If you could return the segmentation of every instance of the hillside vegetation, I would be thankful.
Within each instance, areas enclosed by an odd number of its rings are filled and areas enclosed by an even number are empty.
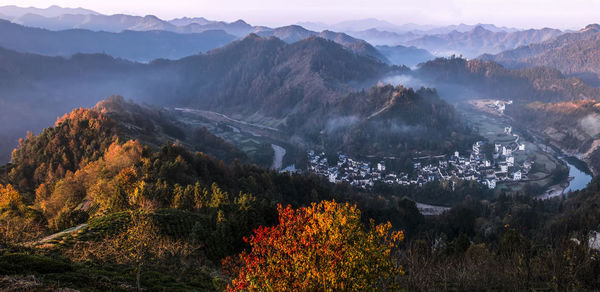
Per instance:
[[[587,85],[581,79],[564,76],[559,70],[546,67],[530,67],[519,69],[508,69],[497,63],[490,61],[484,61],[479,59],[469,60],[453,56],[449,58],[439,58],[422,64],[415,72],[416,76],[433,83],[438,87],[452,88],[447,98],[469,99],[482,97],[509,100],[520,102],[540,101],[545,102],[566,101],[586,99],[600,99],[600,89]],[[473,92],[464,95],[456,87],[467,88]]]
[[[551,39],[538,43],[534,43],[499,53],[495,55],[483,55],[481,58],[498,62],[509,67],[520,68],[530,66],[545,66],[557,69],[565,74],[586,77],[586,74],[596,75],[595,78],[591,78],[594,84],[598,84],[598,74],[600,74],[600,26],[597,24],[592,24],[579,31],[567,33]]]
[[[598,255],[588,244],[589,232],[600,222],[592,204],[586,203],[598,193],[595,180],[589,188],[564,200],[538,201],[521,195],[492,198],[475,182],[441,183],[423,188],[423,196],[450,196],[460,202],[441,216],[422,217],[413,201],[397,194],[416,195],[420,190],[379,188],[377,193],[361,191],[342,184],[334,186],[318,176],[282,173],[235,161],[229,165],[217,159],[170,142],[158,147],[143,145],[147,138],[137,136],[145,120],[135,115],[135,105],[114,97],[91,109],[78,109],[64,116],[38,136],[29,135],[13,153],[13,163],[0,168],[0,189],[0,271],[7,275],[0,283],[2,289],[20,289],[24,287],[127,291],[142,287],[152,290],[232,290],[268,283],[288,287],[351,287],[382,290],[394,287],[421,290],[449,287],[472,290],[492,287],[501,290],[538,289],[584,289],[597,287]],[[395,88],[380,88],[397,94],[395,99],[415,99],[418,95]],[[154,115],[145,115],[158,132],[172,133]],[[310,270],[314,277],[299,277]],[[62,230],[51,237],[44,236]]]

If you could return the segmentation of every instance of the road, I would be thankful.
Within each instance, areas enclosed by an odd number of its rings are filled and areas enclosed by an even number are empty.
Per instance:
[[[32,246],[45,243],[57,238],[61,237],[65,235],[70,234],[79,230],[89,225],[84,223],[74,227],[72,227],[63,231],[50,235],[39,240],[34,242],[26,243],[25,246]]]

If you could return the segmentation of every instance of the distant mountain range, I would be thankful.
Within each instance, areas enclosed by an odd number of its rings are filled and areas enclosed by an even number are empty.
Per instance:
[[[533,29],[507,32],[503,31],[492,31],[487,29],[482,26],[477,26],[471,30],[465,32],[453,31],[445,34],[427,35],[406,42],[407,44],[426,49],[435,55],[442,56],[448,56],[454,54],[460,54],[468,58],[473,58],[485,53],[492,53],[512,49],[521,46],[533,43],[537,43],[549,40],[561,34],[561,30],[546,28],[537,30]]]
[[[161,30],[182,33],[197,33],[209,30],[223,30],[230,34],[241,37],[257,30],[258,29],[240,20],[229,23],[217,21],[209,21],[205,19],[195,18],[175,19],[170,22],[152,15],[148,15],[143,17],[123,14],[109,15],[105,15],[86,10],[60,8],[58,7],[45,9],[25,8],[20,8],[12,6],[0,7],[0,16],[9,21],[26,26],[42,28],[53,30],[80,29],[86,29],[95,31],[120,32],[125,30],[140,31]]]
[[[42,28],[61,32],[54,34],[48,31],[20,28],[16,26],[10,28],[6,27],[4,32],[9,39],[0,45],[21,51],[52,55],[67,55],[75,53],[90,53],[105,52],[113,56],[145,61],[157,58],[177,58],[218,47],[233,40],[230,35],[237,37],[244,37],[250,33],[256,33],[262,36],[274,36],[290,43],[312,36],[317,36],[337,42],[353,52],[372,57],[383,62],[389,61],[369,43],[342,33],[330,31],[314,32],[299,26],[290,26],[275,28],[252,26],[241,20],[229,23],[209,20],[201,17],[195,18],[182,18],[166,21],[154,16],[106,15],[78,10],[69,9],[61,10],[66,13],[83,12],[79,14],[64,14],[55,16],[59,11],[50,13],[46,10],[20,8],[18,13],[11,13],[10,21],[24,26]],[[0,7],[0,13],[5,10],[9,12],[16,8],[12,7]],[[25,39],[14,38],[14,33],[25,34]],[[121,34],[92,33],[85,30],[119,33]],[[140,52],[139,47],[148,47],[148,52]],[[133,32],[152,31],[154,33],[135,33]],[[47,16],[32,13],[39,12]]]
[[[274,36],[290,43],[312,36],[317,36],[335,41],[354,52],[388,62],[388,58],[376,50],[372,45],[415,47],[426,50],[437,56],[446,56],[458,54],[471,58],[484,54],[494,54],[529,44],[543,42],[563,33],[556,29],[526,30],[518,30],[514,28],[500,27],[491,24],[436,26],[411,24],[397,25],[377,19],[366,19],[342,22],[330,25],[309,22],[276,28],[250,25],[241,19],[231,23],[211,20],[201,17],[188,17],[164,20],[152,15],[138,16],[121,14],[111,15],[104,15],[90,10],[63,8],[55,6],[46,9],[30,8],[21,8],[14,6],[0,7],[0,17],[24,26],[58,30],[81,29],[119,33],[125,31],[164,31],[183,34],[202,33],[208,31],[221,30],[240,39],[251,33],[255,33],[261,36]],[[176,52],[169,54],[162,53],[161,57],[181,56]],[[166,45],[165,51],[179,45]],[[204,48],[216,47],[209,42]],[[193,44],[195,40],[185,40]],[[398,65],[405,63],[391,62]],[[162,40],[169,39],[163,35]],[[410,52],[415,55],[421,52]],[[408,62],[409,66],[415,62]],[[149,58],[144,56],[144,60]]]
[[[377,46],[376,48],[393,64],[399,65],[403,65],[411,67],[430,60],[435,59],[435,56],[430,53],[426,50],[417,48],[413,46],[409,47],[403,46]]]
[[[357,54],[369,56],[382,61],[387,62],[387,58],[366,41],[354,38],[346,34],[326,30],[319,33],[309,30],[297,25],[293,25],[289,26],[281,27],[278,28],[260,31],[257,34],[264,37],[274,36],[288,43],[293,43],[309,37],[314,36],[330,40],[342,45],[344,47]]]
[[[80,29],[73,29],[58,31],[53,31],[36,28],[26,27],[6,21],[0,19],[0,46],[9,49],[30,53],[52,56],[69,56],[79,53],[105,53],[115,57],[136,61],[141,61],[145,62],[160,58],[177,59],[207,51],[227,44],[237,38],[221,30],[205,31],[200,33],[186,34],[181,34],[165,31],[124,31],[119,33],[97,32]]]
[[[523,46],[494,55],[487,54],[482,56],[482,59],[495,61],[510,67],[519,68],[529,66],[546,66],[555,68],[566,74],[576,75],[585,78],[591,79],[592,83],[599,85],[598,76],[600,73],[600,25],[596,24],[592,24],[579,31],[567,33],[540,43],[531,44]]]
[[[311,22],[301,22],[297,24],[313,30],[332,30],[351,33],[369,30],[373,29],[381,31],[391,32],[400,34],[409,33],[413,33],[418,35],[437,34],[445,34],[453,31],[466,32],[471,30],[478,26],[481,26],[491,31],[498,32],[509,32],[520,31],[516,28],[498,27],[492,24],[475,24],[471,25],[467,24],[449,25],[445,26],[433,25],[424,25],[412,23],[408,23],[400,25],[394,24],[387,21],[371,18],[365,19],[351,20],[330,24]]]
[[[373,28],[367,30],[351,32],[348,32],[348,34],[354,37],[358,38],[363,39],[374,45],[385,45],[392,46],[406,43],[411,40],[416,39],[422,36],[422,35],[412,32],[399,33],[381,30]]]
[[[39,15],[45,17],[57,17],[67,14],[96,15],[101,14],[92,10],[80,8],[65,8],[58,6],[54,5],[47,8],[21,7],[13,5],[0,7],[0,14],[6,17],[14,18],[18,18],[28,14],[34,14]]]
[[[542,42],[562,34],[560,30],[546,28],[540,29],[519,30],[514,28],[499,27],[489,24],[468,25],[464,24],[438,27],[411,25],[398,26],[373,19],[368,19],[354,22],[350,21],[332,25],[319,25],[312,23],[301,23],[309,28],[329,29],[344,32],[356,38],[362,39],[376,46],[396,46],[400,45],[409,47],[413,46],[428,51],[437,56],[449,56],[453,54],[462,55],[469,58],[473,58],[485,53],[497,53],[524,45]]]

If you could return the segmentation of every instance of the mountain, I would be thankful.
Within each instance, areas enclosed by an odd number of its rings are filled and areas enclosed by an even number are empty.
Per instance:
[[[12,22],[26,26],[44,28],[52,30],[77,29],[87,29],[95,31],[118,32],[126,30],[165,30],[174,31],[177,27],[165,21],[161,20],[155,16],[149,15],[143,17],[120,14],[114,15],[105,15],[97,14],[93,15],[87,14],[65,14],[53,17],[47,17],[35,14],[26,14],[17,18],[11,20]]]
[[[170,20],[169,22],[174,25],[179,26],[186,26],[192,24],[204,25],[214,23],[217,21],[212,21],[207,19],[203,17],[181,17],[183,18],[178,18]]]
[[[485,55],[480,58],[495,61],[510,67],[515,67],[519,68],[527,66],[546,66],[558,69],[565,74],[583,75],[589,73],[596,75],[600,74],[600,25],[596,24],[592,24],[579,31],[567,33],[545,41],[530,44],[502,52],[495,55]]]
[[[317,36],[335,41],[354,52],[372,57],[384,61],[388,61],[377,50],[368,43],[345,34],[329,31],[316,32],[307,30],[300,26],[289,26],[272,29],[267,27],[255,27],[241,20],[229,23],[220,21],[210,21],[203,18],[182,18],[169,21],[161,20],[155,16],[149,15],[143,17],[126,15],[75,14],[66,14],[54,17],[46,17],[34,14],[25,14],[10,21],[24,26],[42,28],[61,31],[61,30],[80,29],[118,33],[126,31],[163,31],[184,34],[217,33],[213,31],[222,31],[237,37],[244,37],[251,33],[256,33],[261,36],[275,36],[289,43],[298,41],[311,36]],[[153,47],[162,46],[166,50],[175,50],[171,47],[177,47],[177,40],[172,39],[187,37],[170,35],[171,40],[162,37],[155,40],[158,44],[154,44]],[[192,43],[178,48],[188,52],[194,48]],[[214,47],[209,41],[203,48],[210,48]],[[40,47],[36,52],[43,53]],[[89,52],[89,50],[83,50],[79,52]],[[174,51],[172,55],[180,55]],[[141,60],[148,60],[147,57]],[[195,48],[195,52],[200,51]]]
[[[221,21],[217,21],[208,23],[203,25],[202,24],[194,23],[184,26],[178,26],[176,31],[182,33],[187,33],[198,32],[208,30],[223,30],[230,34],[240,37],[244,37],[250,33],[255,32],[262,30],[262,28],[253,26],[249,24],[242,20],[239,20],[229,23]]]
[[[259,134],[280,143],[327,149],[342,149],[347,141],[343,139],[327,139],[338,135],[345,136],[354,130],[353,141],[368,139],[369,131],[359,131],[376,121],[368,118],[376,112],[384,112],[395,96],[410,95],[409,102],[422,94],[404,90],[366,90],[386,75],[408,73],[407,67],[391,67],[372,58],[353,53],[335,42],[316,37],[312,37],[290,44],[273,37],[265,38],[251,35],[243,39],[201,55],[196,55],[173,61],[159,60],[146,64],[133,63],[101,55],[75,55],[68,59],[22,54],[5,50],[1,68],[5,70],[7,78],[1,92],[8,97],[1,113],[6,120],[19,120],[17,114],[23,117],[23,111],[36,117],[11,124],[3,124],[6,133],[24,132],[28,129],[38,129],[65,108],[76,106],[88,106],[103,95],[122,94],[141,102],[172,108],[184,108],[206,111],[210,119],[216,113],[245,126],[250,125],[263,129]],[[359,154],[364,155],[389,153],[395,155],[410,153],[418,147],[420,151],[432,151],[440,148],[430,140],[438,141],[448,129],[434,124],[424,124],[419,119],[380,124],[378,138],[389,136],[395,138]],[[447,124],[456,134],[445,145],[464,147],[463,140],[474,138],[460,123],[458,116],[451,116]],[[433,99],[424,98],[421,106],[412,110],[426,120],[439,120],[450,111],[451,106],[440,104],[436,106],[444,111],[427,112],[427,106]],[[335,135],[326,133],[339,119],[355,116],[358,128],[353,126],[336,129]],[[417,128],[424,127],[418,132],[397,132],[393,128],[403,123]],[[344,110],[348,104],[362,104],[363,106]],[[402,140],[410,136],[412,142]],[[45,70],[35,69],[39,66]]]
[[[201,24],[197,21],[183,20],[173,20],[173,23],[161,19],[153,15],[149,15],[142,17],[123,14],[110,15],[94,14],[64,14],[49,17],[31,13],[8,19],[13,22],[25,26],[43,28],[53,30],[80,29],[86,29],[94,31],[117,32],[121,32],[126,30],[141,31],[151,31],[158,30],[182,33],[198,33],[210,30],[223,30],[230,34],[240,37],[254,31],[255,28],[241,20],[230,23],[213,21]],[[180,25],[173,24],[178,22]]]
[[[467,32],[472,30],[478,27],[481,27],[487,30],[494,32],[516,32],[521,31],[521,29],[505,27],[499,27],[493,24],[480,24],[482,23],[470,25],[462,23],[457,25],[451,25],[438,27],[426,30],[421,30],[421,33],[429,35],[438,34],[445,34],[450,33],[454,31],[461,32]]]
[[[244,115],[246,119],[279,125],[285,122],[285,117],[293,112],[300,116],[312,107],[324,105],[328,101],[340,96],[345,92],[344,85],[350,82],[360,82],[377,76],[389,70],[386,65],[369,58],[356,55],[333,42],[318,38],[311,38],[291,44],[272,38],[264,39],[254,35],[208,54],[190,57],[175,61],[164,60],[144,65],[133,63],[103,55],[89,55],[77,54],[67,59],[19,53],[0,48],[0,79],[3,102],[1,117],[7,122],[0,126],[10,144],[16,143],[16,139],[27,130],[38,130],[49,123],[59,114],[75,106],[91,106],[103,96],[121,94],[163,106],[189,106],[218,111],[222,113]],[[8,157],[9,149],[4,148],[2,157]]]
[[[160,58],[176,59],[210,50],[224,45],[234,40],[234,36],[227,34],[223,31],[206,31],[201,33],[187,34],[180,34],[164,31],[126,31],[119,33],[97,32],[79,29],[75,30],[51,31],[43,29],[25,27],[5,21],[0,20],[0,33],[5,37],[0,40],[0,46],[9,49],[25,52],[53,56],[68,56],[78,53],[105,53],[118,58],[145,62]]]
[[[49,57],[22,53],[0,48],[0,88],[2,98],[0,110],[0,130],[3,146],[10,146],[1,149],[2,161],[6,161],[10,156],[10,149],[16,145],[18,137],[22,137],[25,131],[36,132],[48,125],[62,112],[66,112],[74,107],[81,106],[91,106],[97,102],[103,97],[109,96],[116,91],[123,93],[133,78],[131,74],[141,65],[99,54],[89,55],[76,54],[67,59],[60,57]]]
[[[373,18],[366,18],[368,19],[351,20],[339,22],[331,25],[329,28],[330,29],[347,32],[352,31],[361,31],[374,28],[381,30],[396,31],[407,30],[407,27],[401,27],[395,24],[393,24],[387,21]]]
[[[346,34],[329,31],[326,30],[319,33],[309,30],[297,25],[292,25],[290,26],[281,27],[273,29],[258,32],[256,34],[264,37],[273,36],[278,38],[288,43],[293,43],[309,37],[314,36],[333,41],[339,44],[353,52],[362,55],[369,56],[381,61],[385,62],[389,61],[378,50],[364,40],[356,39]]]
[[[420,36],[431,35],[446,34],[454,31],[461,32],[468,32],[479,26],[494,32],[516,32],[521,30],[516,28],[501,27],[491,24],[476,24],[472,25],[464,24],[442,26],[428,25],[423,25],[412,23],[407,23],[398,25],[382,20],[371,18],[366,19],[352,20],[331,24],[308,22],[301,22],[297,24],[312,30],[329,30],[340,31],[366,40],[376,38],[375,34],[396,34],[407,40],[412,35]],[[379,45],[394,45],[399,43],[394,42],[392,43],[372,43]],[[370,38],[369,34],[373,34]]]
[[[327,108],[327,120],[323,130],[327,147],[331,151],[342,151],[356,157],[376,156],[381,157],[392,154],[400,161],[404,161],[415,151],[422,151],[436,153],[451,153],[453,149],[467,149],[478,137],[463,121],[452,105],[441,99],[435,90],[422,88],[417,90],[400,86],[385,85],[374,87],[367,91],[363,91],[351,94]],[[403,167],[411,168],[410,164]]]
[[[412,67],[424,62],[435,59],[435,56],[430,53],[426,50],[414,47],[396,46],[378,46],[376,47],[392,64],[399,65],[404,65],[410,67]]]
[[[547,102],[554,102],[591,99],[600,100],[600,89],[589,86],[579,79],[565,76],[558,70],[545,67],[531,67],[520,69],[508,69],[497,63],[490,61],[483,61],[479,59],[467,60],[463,58],[452,57],[450,58],[440,58],[423,63],[412,73],[414,77],[424,80],[429,85],[437,88],[442,96],[448,99],[468,100],[473,98],[512,99],[517,103],[526,104],[534,101]]]
[[[362,31],[348,32],[348,34],[359,39],[363,39],[371,44],[379,46],[384,45],[392,46],[408,42],[409,41],[420,37],[422,35],[411,32],[399,33],[376,29],[375,28]]]
[[[311,36],[315,36],[319,33],[312,31],[308,30],[300,26],[296,25],[291,25],[289,26],[281,27],[270,30],[262,31],[257,33],[257,35],[264,37],[274,36],[288,43],[293,43],[303,39],[305,39]]]
[[[0,14],[5,17],[12,18],[18,18],[23,16],[27,14],[34,14],[39,15],[45,17],[58,17],[62,15],[69,14],[94,15],[99,15],[99,13],[91,10],[80,8],[65,8],[58,6],[54,5],[44,9],[31,7],[25,8],[12,5],[7,6],[0,6]]]
[[[495,53],[515,48],[532,43],[536,43],[546,41],[563,33],[559,30],[546,28],[538,30],[534,29],[510,32],[502,31],[495,32],[487,29],[480,25],[467,32],[453,31],[445,34],[427,35],[407,42],[407,44],[426,49],[435,55],[440,56],[448,56],[454,54],[459,54],[469,58],[473,58],[486,53]]]

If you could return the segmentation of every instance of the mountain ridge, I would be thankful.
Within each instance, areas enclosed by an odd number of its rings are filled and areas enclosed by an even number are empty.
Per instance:
[[[600,63],[600,25],[596,24],[591,24],[580,30],[564,34],[543,42],[523,46],[493,55],[487,54],[480,57],[485,60],[492,60],[503,64],[509,67],[520,68],[527,66],[546,66],[555,68],[566,74],[583,74],[587,73],[600,74],[598,67]]]
[[[224,45],[237,38],[222,31],[205,31],[201,33],[188,34],[184,35],[166,31],[124,31],[119,33],[97,32],[79,29],[56,31],[26,27],[0,19],[0,33],[5,37],[0,40],[0,46],[10,49],[28,53],[34,53],[51,56],[68,56],[79,53],[106,53],[116,57],[136,61],[141,61],[145,62],[160,58],[177,59],[191,55],[205,52]]]
[[[408,41],[406,43],[412,45],[426,49],[436,55],[443,55],[448,56],[452,54],[461,54],[469,58],[473,58],[485,53],[501,52],[507,49],[519,47],[524,44],[541,42],[562,34],[560,30],[546,28],[542,29],[532,29],[520,31],[507,32],[503,31],[493,32],[479,25],[470,30],[465,32],[460,32],[455,30],[445,34],[428,35]]]

